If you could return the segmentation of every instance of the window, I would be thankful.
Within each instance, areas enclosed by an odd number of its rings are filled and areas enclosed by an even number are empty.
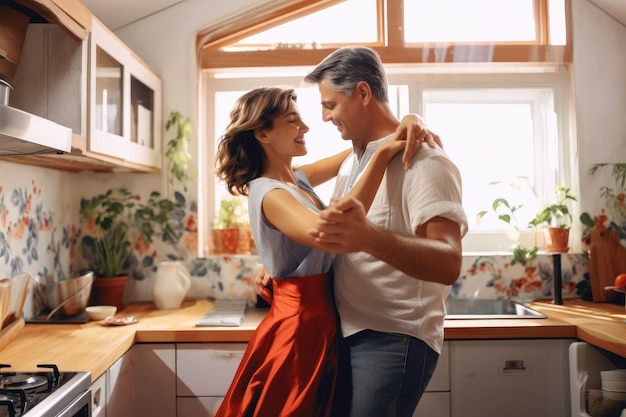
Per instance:
[[[347,1],[330,8],[324,9],[264,31],[243,39],[234,44],[228,45],[222,49],[226,51],[257,50],[287,48],[299,48],[314,49],[319,45],[343,43],[349,43],[372,44],[377,42],[378,38],[376,19],[376,0],[360,0],[358,9],[354,7],[354,2]],[[345,31],[345,22],[354,21],[354,19],[360,23]]]
[[[438,42],[475,42],[498,41],[534,41],[536,37],[533,6],[531,0],[509,0],[505,2],[498,0],[474,0],[470,2],[463,0],[404,0],[404,15],[405,37],[406,41],[415,43]]]
[[[396,59],[385,59],[386,49],[378,49],[386,65],[390,84],[390,100],[397,115],[401,116],[409,112],[422,114],[430,128],[442,137],[445,149],[459,167],[463,176],[464,204],[469,220],[470,232],[463,241],[465,252],[507,250],[513,242],[504,236],[505,224],[485,217],[479,226],[473,222],[478,211],[489,209],[494,198],[508,195],[510,189],[507,185],[514,181],[520,188],[508,197],[525,205],[518,220],[524,227],[540,205],[551,198],[556,184],[569,184],[573,165],[570,160],[575,151],[569,130],[569,74],[566,48],[559,50],[561,62],[485,64],[499,56],[494,44],[469,43],[465,58],[459,59],[459,49],[455,50],[457,63],[448,62],[446,48],[442,56],[428,59],[426,65],[409,61],[399,64]],[[216,144],[227,122],[227,116],[236,98],[249,89],[262,85],[286,85],[298,87],[307,72],[334,48],[321,51],[284,51],[282,46],[276,51],[260,51],[261,57],[257,60],[255,52],[247,52],[237,65],[232,63],[241,52],[234,52],[225,60],[231,63],[224,66],[224,51],[204,51],[202,60],[211,57],[215,66],[202,71],[203,102],[207,103],[205,165],[212,168]],[[293,161],[297,164],[306,163],[342,150],[351,145],[342,140],[332,124],[322,122],[317,87],[298,88],[298,106],[311,131],[306,136],[309,154]],[[546,36],[530,36],[547,32],[560,33],[557,24],[548,27],[546,19],[541,17],[549,7],[553,15],[550,21],[559,21],[551,10],[564,10],[563,1],[531,0],[515,0],[525,11],[525,22],[534,22],[534,30],[520,29],[515,36],[536,45],[544,43],[537,51],[547,51]],[[206,197],[204,224],[209,224],[220,199],[228,196],[225,187],[210,179],[201,193]],[[244,37],[235,50],[243,45],[264,45],[263,35]],[[316,189],[324,201],[329,201],[334,182],[330,182]],[[528,229],[521,238],[521,244],[535,245],[535,232]],[[418,5],[439,2],[396,0],[387,0],[386,5],[399,1]],[[406,32],[407,38],[419,43],[419,35]],[[516,55],[515,46],[507,52],[500,52],[505,57]],[[292,67],[274,66],[277,62],[294,62]],[[356,4],[354,0],[341,2],[342,7]],[[302,38],[298,42],[309,45],[315,41]],[[544,5],[540,14],[533,7],[538,4]],[[274,53],[271,63],[266,65],[266,57]],[[424,47],[418,51],[434,53],[432,49]],[[380,12],[382,2],[375,0]],[[481,56],[486,49],[490,58]],[[512,37],[497,40],[506,43]],[[479,60],[471,65],[466,62]]]

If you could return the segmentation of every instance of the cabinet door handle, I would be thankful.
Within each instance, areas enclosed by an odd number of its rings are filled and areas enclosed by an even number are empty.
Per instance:
[[[243,351],[237,351],[217,350],[212,350],[211,353],[214,356],[222,358],[237,358],[241,359],[244,353]]]
[[[524,360],[506,360],[503,368],[502,369],[502,373],[505,375],[522,375],[527,373],[527,369],[524,364]]]

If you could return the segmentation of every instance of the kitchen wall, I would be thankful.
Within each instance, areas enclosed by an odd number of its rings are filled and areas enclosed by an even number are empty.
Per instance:
[[[79,204],[81,198],[89,198],[115,185],[123,184],[140,193],[165,189],[163,178],[152,174],[74,174],[0,161],[0,276],[11,276],[20,271],[36,274],[52,272],[68,276],[83,266],[77,245]],[[623,117],[626,113],[626,56],[622,47],[626,42],[626,27],[607,15],[587,0],[572,0],[574,32],[574,56],[573,85],[575,93],[576,125],[578,148],[570,158],[579,167],[582,210],[594,213],[600,210],[599,187],[610,179],[598,174],[592,178],[586,174],[589,166],[596,162],[623,162],[626,154],[626,124]],[[195,33],[212,23],[259,4],[257,0],[232,0],[228,2],[213,2],[209,9],[204,0],[189,0],[121,29],[115,33],[125,42],[164,79],[164,114],[174,109],[191,116],[197,127],[197,72],[195,54]],[[251,281],[257,266],[255,257],[234,257],[222,259],[197,259],[195,246],[197,229],[193,227],[197,194],[193,186],[183,196],[180,207],[185,222],[183,240],[175,247],[157,244],[146,253],[137,254],[135,276],[126,295],[127,300],[150,300],[151,280],[157,261],[170,257],[185,260],[194,277],[191,296],[252,296]],[[527,267],[510,267],[508,255],[490,256],[465,256],[462,275],[451,291],[454,296],[476,296],[484,298],[511,296],[530,298],[552,296],[552,258],[546,254]],[[564,256],[563,278],[566,285],[564,297],[580,297],[586,288],[587,260],[581,253]]]
[[[609,172],[599,172],[591,178],[588,174],[589,166],[599,162],[626,162],[626,56],[626,27],[587,0],[572,0],[574,37],[573,82],[575,94],[576,125],[575,130],[578,140],[578,153],[571,158],[577,158],[580,174],[580,191],[582,210],[592,213],[599,213],[602,203],[599,192],[600,187],[605,184],[613,185]]]

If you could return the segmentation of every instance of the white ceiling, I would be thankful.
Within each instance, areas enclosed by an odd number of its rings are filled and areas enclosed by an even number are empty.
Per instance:
[[[146,17],[173,6],[187,0],[82,0],[83,4],[100,20],[113,31]],[[626,25],[626,0],[589,0],[600,8],[614,17],[623,24]]]
[[[110,29],[114,31],[122,27],[137,21],[182,2],[186,0],[86,0],[82,0],[83,4],[101,21]]]
[[[595,4],[606,12],[614,17],[623,24],[626,25],[626,0],[589,0]]]

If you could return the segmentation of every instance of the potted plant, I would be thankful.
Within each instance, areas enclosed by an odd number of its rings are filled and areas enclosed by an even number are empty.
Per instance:
[[[512,248],[513,256],[510,263],[512,265],[518,264],[525,265],[529,261],[537,257],[538,246],[528,247],[522,245],[519,241],[521,233],[518,222],[516,218],[516,212],[524,206],[521,204],[511,204],[506,198],[497,198],[492,201],[491,210],[497,217],[500,220],[508,225],[507,235],[514,243]],[[476,220],[478,224],[489,211],[485,210],[478,213]]]
[[[99,295],[98,290],[102,285],[108,287],[118,285],[122,287],[116,289],[120,299],[115,305],[121,305],[121,296],[128,276],[124,274],[125,265],[134,249],[141,245],[151,243],[158,232],[176,241],[178,237],[169,223],[171,214],[175,207],[175,203],[168,199],[160,199],[160,192],[152,192],[147,202],[143,203],[138,195],[131,193],[125,186],[115,189],[111,189],[90,199],[81,199],[80,215],[84,230],[91,233],[83,236],[82,241],[83,255],[90,261],[90,267],[96,274],[93,291],[94,303],[103,304],[108,303],[98,299]]]
[[[189,163],[191,160],[191,155],[188,151],[188,144],[191,140],[193,136],[193,130],[190,118],[184,116],[180,113],[172,110],[166,122],[166,130],[175,129],[175,136],[169,140],[166,147],[165,156],[167,160],[168,178],[169,188],[173,188],[175,180],[181,183],[185,192],[188,190],[186,184],[189,179]]]
[[[558,185],[556,189],[555,198],[552,202],[548,204],[529,222],[529,226],[536,227],[543,226],[547,252],[568,252],[569,231],[572,223],[572,217],[567,203],[570,201],[576,201],[576,199],[571,193],[570,189],[562,185]]]
[[[213,253],[218,254],[225,253],[230,254],[247,253],[250,248],[250,231],[245,208],[241,200],[237,198],[233,198],[220,201],[220,208],[213,227]]]

